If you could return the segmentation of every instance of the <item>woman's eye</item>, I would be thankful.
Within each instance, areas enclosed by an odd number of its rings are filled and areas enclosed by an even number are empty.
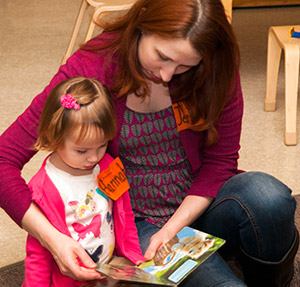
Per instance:
[[[163,56],[159,53],[158,54],[159,58],[164,61],[168,61],[169,59]]]

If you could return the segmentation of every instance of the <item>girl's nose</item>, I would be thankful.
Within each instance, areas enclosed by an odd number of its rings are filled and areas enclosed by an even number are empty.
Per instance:
[[[90,154],[88,158],[88,161],[92,163],[96,163],[96,162],[100,161],[100,154],[99,156],[98,152],[95,151],[91,153]]]

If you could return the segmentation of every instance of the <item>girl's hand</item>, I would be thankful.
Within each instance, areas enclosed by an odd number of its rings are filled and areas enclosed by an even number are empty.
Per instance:
[[[60,232],[52,225],[41,211],[36,204],[32,203],[22,219],[22,227],[30,234],[37,239],[38,239],[42,246],[49,250],[56,262],[62,274],[66,275],[77,280],[92,280],[101,278],[101,274],[95,270],[96,265],[80,244],[72,238]]]

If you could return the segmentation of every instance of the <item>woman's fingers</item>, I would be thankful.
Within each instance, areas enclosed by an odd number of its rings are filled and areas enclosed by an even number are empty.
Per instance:
[[[168,234],[162,229],[159,231],[151,237],[149,246],[148,247],[145,253],[144,258],[147,260],[151,260],[154,256],[158,249],[165,243],[169,240]]]

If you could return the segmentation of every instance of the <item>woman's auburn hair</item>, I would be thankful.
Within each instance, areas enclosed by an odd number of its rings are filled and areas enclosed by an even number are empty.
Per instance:
[[[154,34],[165,39],[183,38],[188,40],[192,46],[201,56],[202,60],[199,64],[183,74],[174,75],[170,85],[174,80],[176,88],[171,90],[171,96],[176,102],[183,101],[189,109],[193,125],[202,119],[202,123],[191,129],[198,131],[207,131],[207,142],[209,146],[217,142],[218,136],[215,126],[218,122],[224,107],[233,97],[237,90],[240,55],[237,41],[220,0],[137,0],[129,11],[123,15],[109,21],[101,20],[98,24],[106,32],[120,35],[106,45],[94,39],[82,46],[82,50],[91,51],[98,51],[117,56],[119,67],[119,72],[116,78],[113,90],[117,92],[120,98],[132,93],[144,98],[149,92],[147,84],[147,79],[138,60],[138,44],[141,33]]]
[[[88,138],[100,136],[106,140],[110,140],[115,136],[116,130],[116,118],[114,106],[112,99],[106,87],[97,80],[83,77],[74,77],[63,81],[53,88],[46,100],[41,116],[38,131],[38,138],[33,148],[36,150],[41,150],[54,151],[63,145],[66,136],[71,135],[76,135],[75,142],[80,143]],[[79,110],[65,108],[61,102],[61,97],[67,94],[71,94],[76,101],[80,106]]]

